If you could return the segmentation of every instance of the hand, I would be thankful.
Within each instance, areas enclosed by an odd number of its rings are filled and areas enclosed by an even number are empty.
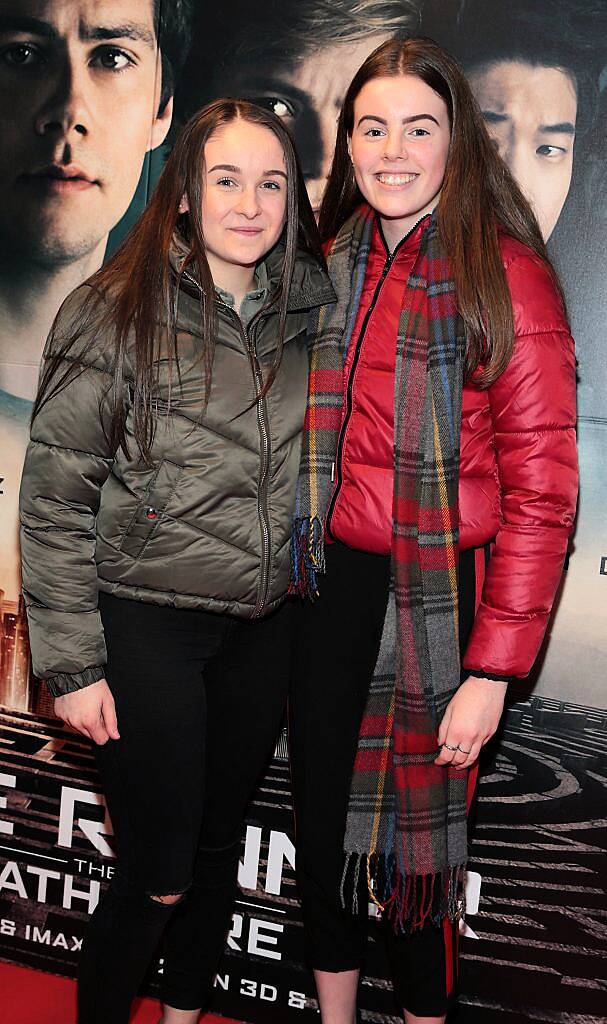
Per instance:
[[[120,736],[118,730],[114,699],[105,678],[73,692],[55,698],[54,706],[56,715],[67,724],[99,745],[103,745],[110,739],[118,740]]]
[[[477,760],[482,747],[494,734],[497,729],[501,716],[508,684],[504,682],[469,676],[460,686],[448,705],[439,728],[438,741],[441,750],[434,763],[441,765],[451,764],[459,769],[469,768]],[[459,748],[451,751],[448,747]]]

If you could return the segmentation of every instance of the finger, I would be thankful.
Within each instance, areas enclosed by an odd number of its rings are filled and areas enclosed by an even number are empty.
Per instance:
[[[437,739],[438,739],[438,745],[442,746],[446,741],[451,718],[451,709],[448,705],[439,727]]]
[[[96,745],[101,746],[105,745],[108,741],[110,737],[107,732],[104,728],[98,727],[98,728],[90,732],[90,738],[94,741]]]
[[[90,737],[97,745],[103,745],[108,741],[109,736],[101,718],[101,715],[93,721],[89,721],[85,724]]]
[[[455,752],[451,763],[453,767],[457,767],[458,768],[462,767],[467,760],[469,755],[467,752],[471,749],[469,746],[465,746],[463,750],[458,744],[458,748]]]
[[[472,767],[478,759],[482,746],[481,741],[477,741],[470,747],[466,747],[465,749],[470,751],[465,760],[461,765],[457,766],[463,770]]]
[[[103,700],[102,707],[102,716],[105,727],[110,738],[114,740],[120,739],[114,700],[110,695]]]
[[[444,765],[451,764],[456,753],[456,747],[457,745],[449,736],[446,741],[442,745],[439,755],[435,760],[435,764]]]
[[[469,756],[474,743],[478,741],[479,737],[477,734],[468,734],[463,736],[461,735],[449,740],[449,744],[457,745],[457,750],[453,762],[459,766],[465,762]]]

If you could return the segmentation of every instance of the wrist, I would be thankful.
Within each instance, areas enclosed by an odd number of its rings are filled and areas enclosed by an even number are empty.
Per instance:
[[[519,682],[521,677],[495,673],[487,672],[481,669],[470,669],[464,666],[463,671],[467,676],[484,680],[488,682],[502,682],[507,684],[512,683]]]
[[[509,680],[483,676],[479,675],[468,675],[464,682],[467,682],[478,685],[478,689],[489,689],[493,694],[498,693],[505,697],[509,684]]]

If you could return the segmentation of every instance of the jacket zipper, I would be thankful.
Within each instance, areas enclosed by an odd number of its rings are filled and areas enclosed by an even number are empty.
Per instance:
[[[267,600],[271,562],[271,540],[268,503],[271,451],[270,429],[266,397],[260,400],[259,396],[263,388],[263,377],[253,338],[249,340],[248,348],[256,386],[256,404],[261,446],[260,471],[258,481],[258,512],[262,543],[262,552],[260,576],[257,600],[254,617],[261,614]],[[249,339],[249,333],[245,332],[246,338]]]
[[[266,399],[259,399],[263,386],[263,377],[256,350],[254,336],[251,336],[251,329],[268,310],[261,310],[253,316],[247,329],[236,311],[231,307],[219,300],[220,304],[235,322],[248,354],[254,383],[258,426],[260,441],[260,466],[258,478],[257,506],[261,538],[261,558],[260,575],[253,617],[258,617],[264,608],[268,593],[271,562],[271,539],[269,518],[268,499],[271,453],[270,427]],[[185,272],[184,276],[195,285],[200,293],[200,285]]]
[[[222,303],[236,321],[239,332],[245,344],[251,367],[255,391],[257,418],[260,441],[260,465],[258,478],[257,507],[261,539],[261,561],[256,603],[252,617],[259,617],[265,606],[268,592],[271,563],[271,538],[268,501],[271,453],[270,429],[266,397],[259,399],[263,386],[263,376],[256,352],[255,339],[251,329],[265,311],[260,311],[252,318],[247,329],[234,309]]]
[[[343,481],[342,468],[343,451],[347,429],[352,412],[354,380],[364,338],[369,321],[379,298],[380,292],[394,260],[399,251],[424,218],[423,216],[401,240],[390,254],[380,223],[379,230],[387,255],[380,277],[374,291],[371,302],[364,319],[357,341],[348,379],[346,394],[346,412],[339,435],[334,473],[336,481],[327,516],[326,523],[327,533],[331,536],[331,521]]]

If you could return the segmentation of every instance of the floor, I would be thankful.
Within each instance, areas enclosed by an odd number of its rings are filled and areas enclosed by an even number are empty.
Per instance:
[[[3,1024],[75,1024],[75,983],[65,978],[7,964],[0,962],[0,1019]],[[154,1000],[140,1000],[131,1019],[131,1024],[157,1024],[160,1016],[160,1005]],[[224,1018],[209,1015],[203,1018],[204,1024],[237,1024]]]

